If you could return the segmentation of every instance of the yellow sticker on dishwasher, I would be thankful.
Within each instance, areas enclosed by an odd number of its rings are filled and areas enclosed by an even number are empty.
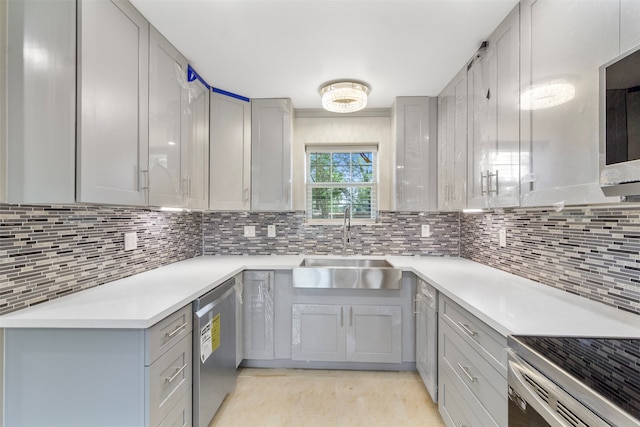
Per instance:
[[[220,312],[211,320],[211,353],[215,352],[220,345]]]

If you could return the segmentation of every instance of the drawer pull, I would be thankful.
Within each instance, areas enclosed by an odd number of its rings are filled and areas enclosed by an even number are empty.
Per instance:
[[[170,383],[177,378],[180,373],[187,367],[187,364],[184,364],[182,367],[178,368],[174,375],[173,376],[169,378],[165,378],[165,381],[169,383]]]
[[[458,364],[457,364],[459,367],[460,368],[471,382],[475,382],[476,381],[476,377],[471,376],[467,367],[462,366],[459,362]]]
[[[472,331],[467,324],[463,324],[462,322],[458,322],[458,325],[464,330],[466,334],[472,337],[476,336],[477,334],[477,332]]]
[[[166,333],[165,336],[169,338],[172,338],[187,326],[187,323],[185,322],[173,331],[170,333]]]

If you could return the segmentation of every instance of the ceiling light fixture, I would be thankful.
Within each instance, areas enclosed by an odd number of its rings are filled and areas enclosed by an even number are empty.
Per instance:
[[[367,104],[367,99],[370,89],[366,84],[353,81],[339,81],[326,84],[320,90],[323,108],[329,111],[339,113],[350,113],[364,109]]]

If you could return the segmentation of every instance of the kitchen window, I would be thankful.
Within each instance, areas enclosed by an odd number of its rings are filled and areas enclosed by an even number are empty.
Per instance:
[[[308,145],[306,149],[306,203],[307,219],[320,222],[335,222],[343,219],[346,207],[351,207],[351,218],[355,220],[372,221],[376,219],[377,211],[377,191],[378,187],[377,156],[377,146],[368,145],[364,146],[357,145],[351,146],[330,146]]]

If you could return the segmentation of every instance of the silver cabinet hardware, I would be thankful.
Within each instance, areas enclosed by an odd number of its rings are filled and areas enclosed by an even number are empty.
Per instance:
[[[178,368],[173,376],[169,378],[165,378],[165,381],[169,383],[173,382],[184,370],[187,366],[187,364],[184,364],[182,367]]]
[[[469,368],[467,367],[462,366],[460,363],[457,363],[458,367],[462,370],[465,375],[469,380],[471,382],[475,382],[477,378],[472,376],[469,372]]]

